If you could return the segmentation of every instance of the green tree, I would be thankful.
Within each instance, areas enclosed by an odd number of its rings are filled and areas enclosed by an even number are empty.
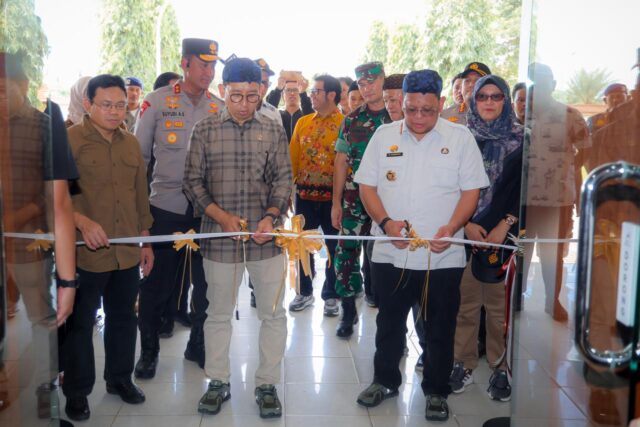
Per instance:
[[[496,42],[496,46],[495,55],[490,66],[493,72],[499,75],[510,82],[515,83],[518,76],[519,51],[521,23],[522,0],[499,0],[494,3],[494,13],[496,18],[493,23]]]
[[[566,93],[567,102],[571,104],[586,104],[598,102],[598,96],[607,84],[611,83],[611,74],[608,70],[599,68],[591,71],[588,71],[583,68],[574,74],[569,83]]]
[[[363,63],[375,61],[379,61],[386,65],[388,55],[389,35],[388,27],[381,21],[374,21],[371,26],[369,34],[369,38],[364,55],[362,57],[362,61]]]
[[[102,71],[123,76],[133,75],[139,77],[149,91],[156,77],[156,63],[155,50],[156,24],[161,8],[165,7],[161,25],[161,56],[162,72],[169,71],[179,71],[180,55],[180,37],[174,9],[171,5],[164,5],[165,0],[104,0],[102,19]]]
[[[35,7],[34,0],[0,0],[0,50],[10,53],[20,53],[26,73],[30,80],[29,98],[34,105],[38,103],[36,93],[42,83],[44,60],[49,52],[49,45],[39,17],[35,13]]]
[[[410,24],[403,24],[394,29],[391,35],[388,58],[386,60],[385,66],[388,74],[395,73],[407,73],[418,68],[421,57],[417,54],[424,43],[423,38],[419,29],[416,25]]]

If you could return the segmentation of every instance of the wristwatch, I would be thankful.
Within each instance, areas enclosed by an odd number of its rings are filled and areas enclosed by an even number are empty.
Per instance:
[[[380,229],[386,234],[384,227],[386,224],[386,223],[390,221],[391,219],[390,217],[386,217],[382,219],[379,224]]]
[[[507,215],[503,220],[506,224],[510,226],[510,227],[514,225],[518,222],[518,219],[515,217],[511,215]]]
[[[57,289],[58,288],[71,288],[76,289],[80,286],[79,285],[77,278],[78,278],[77,273],[75,279],[69,280],[61,279],[56,272],[55,276]]]
[[[272,220],[272,224],[274,224],[274,226],[279,218],[278,217],[278,216],[270,212],[268,212],[264,214],[262,218],[263,219],[267,217],[270,217]]]

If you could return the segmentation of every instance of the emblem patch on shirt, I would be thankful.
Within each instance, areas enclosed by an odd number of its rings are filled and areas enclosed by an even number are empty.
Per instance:
[[[171,109],[175,109],[179,108],[179,102],[178,104],[179,98],[180,97],[174,96],[167,96],[166,99],[166,104],[167,108]]]
[[[172,127],[173,126],[173,122],[170,120],[166,120],[165,123],[165,128],[167,128],[167,129]]]
[[[207,112],[214,113],[218,112],[218,107],[216,103],[211,102],[210,104],[210,108]]]
[[[441,149],[441,154],[445,154],[443,155],[449,154],[449,149],[445,147]]]
[[[176,94],[180,94],[181,92],[181,88],[180,84],[175,84],[174,87],[174,93]]]
[[[456,116],[452,116],[447,119],[447,120],[451,122],[455,122],[454,123],[459,121],[459,118]]]
[[[396,144],[393,145],[389,147],[391,148],[389,148],[391,152],[397,152],[398,150],[398,145],[394,145]]]
[[[184,126],[184,122],[180,121],[176,121],[172,123],[175,128],[183,128]]]
[[[386,173],[386,177],[388,181],[394,181],[398,178],[397,177],[395,172],[390,170]]]
[[[177,141],[177,135],[173,132],[172,132],[167,135],[167,142],[170,144],[175,144]]]

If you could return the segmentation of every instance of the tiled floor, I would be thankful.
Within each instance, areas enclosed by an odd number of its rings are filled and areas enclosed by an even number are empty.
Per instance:
[[[232,397],[217,416],[202,416],[196,412],[197,403],[206,387],[205,375],[194,363],[185,361],[182,354],[188,338],[188,330],[178,325],[172,338],[162,340],[158,373],[153,380],[138,382],[148,398],[143,405],[129,405],[106,393],[101,374],[104,364],[104,354],[101,335],[97,331],[94,339],[98,381],[90,398],[92,416],[87,423],[74,423],[78,426],[141,426],[163,427],[232,426],[379,427],[431,425],[424,418],[425,399],[419,387],[420,377],[413,369],[418,356],[418,343],[409,322],[409,355],[402,361],[403,381],[399,397],[383,402],[379,407],[367,409],[356,404],[356,395],[372,381],[376,310],[358,300],[360,319],[356,334],[348,342],[334,337],[338,318],[324,318],[318,285],[315,305],[305,311],[288,315],[288,337],[281,381],[277,386],[284,406],[282,419],[261,421],[253,396],[253,375],[258,362],[257,337],[259,326],[255,311],[249,305],[249,290],[243,285],[240,293],[239,320],[233,320],[234,331],[231,351]],[[491,402],[486,393],[490,372],[485,360],[474,373],[475,383],[463,393],[448,398],[452,416],[448,422],[433,425],[479,427],[489,418],[513,414],[516,426],[588,426],[588,389],[583,380],[580,359],[572,343],[572,324],[554,323],[542,309],[543,297],[534,267],[525,309],[519,316],[520,329],[515,350],[514,399],[509,403]],[[0,414],[0,425],[37,425],[34,415],[35,395],[27,388],[13,389],[12,393],[22,393],[21,402]],[[17,334],[25,334],[19,342],[28,343],[29,328],[16,326],[25,321],[23,311],[10,322],[10,339]],[[7,366],[24,369],[25,361],[17,363],[18,355],[29,348],[10,348]],[[564,304],[571,306],[572,297],[570,284],[563,295]],[[288,289],[285,301],[287,305],[293,296],[293,291]],[[322,283],[321,269],[315,283]],[[64,399],[61,395],[60,407],[64,408]]]

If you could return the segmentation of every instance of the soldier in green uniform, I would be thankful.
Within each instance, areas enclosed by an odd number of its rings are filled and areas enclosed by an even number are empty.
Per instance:
[[[363,105],[350,113],[343,122],[336,145],[336,152],[332,212],[332,222],[334,227],[340,230],[340,235],[367,235],[372,224],[360,199],[358,186],[353,180],[354,174],[358,169],[367,145],[375,130],[381,125],[392,121],[385,107],[383,99],[383,86],[385,78],[383,64],[378,61],[359,65],[355,70],[358,87],[365,101]],[[343,315],[336,332],[338,337],[349,338],[353,332],[353,326],[358,320],[354,297],[362,291],[363,279],[360,269],[360,256],[363,242],[352,240],[339,240],[335,253],[336,291],[341,298]]]
[[[200,39],[184,39],[182,43],[182,54],[181,65],[184,77],[174,85],[162,87],[148,95],[142,105],[135,129],[145,163],[149,165],[151,155],[155,158],[152,174],[150,201],[154,222],[151,235],[163,235],[199,229],[200,218],[194,218],[193,208],[182,191],[182,184],[191,131],[195,123],[221,110],[225,102],[211,94],[208,88],[215,75],[215,66],[218,59],[218,43],[212,40]],[[185,353],[185,359],[194,361],[204,368],[204,345],[203,324],[206,317],[206,285],[200,252],[191,253],[190,276],[186,271],[183,263],[187,262],[185,250],[177,252],[169,242],[153,244],[153,248],[157,263],[147,280],[141,284],[139,303],[139,327],[141,335],[141,355],[135,369],[136,378],[152,378],[155,374],[159,350],[159,331],[162,315],[168,302],[172,301],[173,315],[177,310],[179,295],[188,293],[192,281],[193,287],[190,319],[192,323],[191,335]]]

